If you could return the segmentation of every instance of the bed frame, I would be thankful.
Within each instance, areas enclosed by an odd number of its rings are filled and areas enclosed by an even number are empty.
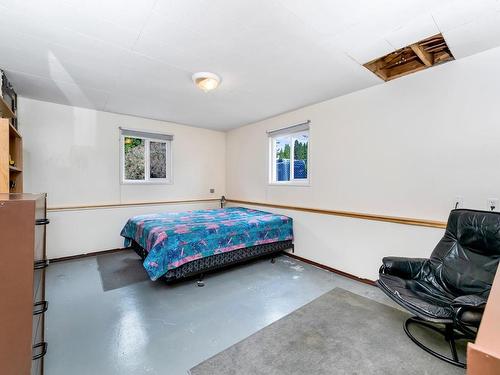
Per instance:
[[[258,258],[266,256],[274,255],[288,249],[294,250],[293,240],[287,240],[277,242],[253,246],[214,255],[202,258],[186,263],[181,266],[171,270],[161,277],[164,281],[169,282],[198,275],[198,286],[203,286],[203,277],[205,273],[224,268]],[[140,246],[137,242],[132,241],[131,248],[144,260],[148,255],[147,251]],[[273,257],[272,262],[275,262]]]

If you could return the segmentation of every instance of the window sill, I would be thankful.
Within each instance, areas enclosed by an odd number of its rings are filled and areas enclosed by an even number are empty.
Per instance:
[[[310,182],[269,182],[268,185],[271,186],[284,186],[303,187],[309,187],[311,186]]]
[[[168,181],[121,181],[120,185],[172,185],[173,183],[174,182]]]

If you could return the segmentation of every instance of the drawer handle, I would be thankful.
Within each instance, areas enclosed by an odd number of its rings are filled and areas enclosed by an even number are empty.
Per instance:
[[[47,268],[49,264],[49,260],[37,260],[39,261],[35,261],[34,265],[34,269],[37,270]]]
[[[41,347],[42,348],[40,352],[40,353],[37,354],[32,356],[32,360],[37,360],[45,356],[47,352],[47,348],[48,346],[47,342],[41,342],[32,346],[33,350],[33,351]]]
[[[45,219],[36,219],[35,221],[35,225],[46,225],[50,223],[50,220],[47,218],[43,218]]]
[[[44,300],[42,301],[36,302],[34,305],[35,310],[34,308],[33,314],[34,316],[45,313],[48,309],[48,301]]]

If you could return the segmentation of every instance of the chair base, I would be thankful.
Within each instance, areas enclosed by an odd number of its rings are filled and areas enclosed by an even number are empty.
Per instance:
[[[467,334],[464,334],[457,332],[453,323],[445,324],[444,330],[418,317],[411,317],[404,322],[404,331],[411,340],[422,349],[434,356],[446,362],[462,368],[466,368],[466,363],[460,362],[458,356],[456,348],[456,340],[463,340],[461,339],[471,340],[475,338]],[[410,324],[417,324],[430,329],[444,336],[445,340],[449,343],[451,354],[450,358],[439,353],[426,346],[410,333],[409,326]]]

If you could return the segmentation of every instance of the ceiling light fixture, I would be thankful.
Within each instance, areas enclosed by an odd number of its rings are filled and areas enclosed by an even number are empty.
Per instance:
[[[194,74],[193,73],[192,79],[195,84],[202,90],[206,92],[213,90],[217,88],[220,82],[220,77],[217,75],[213,73],[207,72],[199,72]]]

